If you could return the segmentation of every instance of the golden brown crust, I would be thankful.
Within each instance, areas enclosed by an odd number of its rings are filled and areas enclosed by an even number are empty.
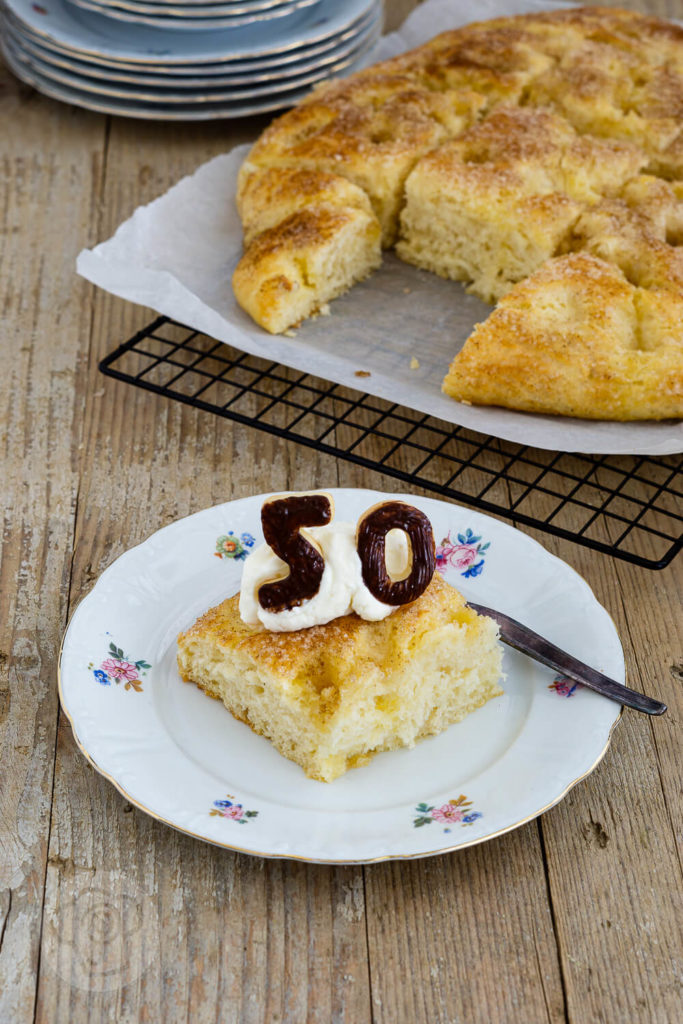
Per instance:
[[[664,150],[651,155],[647,169],[652,173],[668,180],[679,181],[683,180],[683,129]]]
[[[599,201],[607,190],[615,189],[638,173],[646,162],[646,156],[634,145],[614,140],[578,135],[569,122],[548,108],[513,107],[505,105],[497,108],[487,119],[465,131],[456,139],[436,149],[420,161],[411,175],[411,182],[422,175],[434,178],[433,185],[447,197],[463,202],[476,192],[487,205],[504,196],[509,205],[531,196],[550,196],[577,201],[583,204]],[[502,217],[514,215],[514,208],[502,212]]]
[[[242,307],[256,320],[273,333],[282,331],[320,309],[326,303],[379,265],[380,259],[380,230],[375,216],[355,207],[318,206],[294,212],[280,223],[260,233],[254,238],[233,274],[233,288]],[[346,271],[343,259],[350,254],[354,257],[354,265]],[[342,254],[337,261],[342,267],[341,273],[333,266],[336,254]]]
[[[630,143],[579,135],[566,120],[551,109],[502,105],[483,121],[420,160],[406,182],[406,202],[401,219],[401,238],[396,251],[401,258],[449,278],[467,281],[472,291],[485,301],[496,302],[516,283],[535,271],[545,261],[568,247],[572,229],[584,210],[601,200],[604,191],[617,188],[639,171],[646,159],[640,150]]]
[[[391,244],[394,236],[402,183],[417,159],[449,135],[445,122],[456,132],[464,126],[469,104],[461,115],[458,104],[448,103],[442,94],[421,86],[409,75],[381,73],[381,65],[374,73],[362,72],[342,82],[334,82],[311,94],[309,99],[273,122],[252,149],[247,160],[249,167],[294,167],[342,175],[367,193],[383,229],[385,244]]]
[[[353,208],[365,211],[369,216],[373,212],[366,193],[341,176],[306,168],[293,167],[289,168],[254,168],[252,172],[243,175],[241,187],[237,198],[238,208],[243,224],[246,248],[257,235],[270,228],[275,228],[293,214],[312,208],[331,207],[336,209]]]
[[[302,686],[313,687],[317,696],[330,686],[338,689],[348,677],[348,664],[357,665],[364,660],[383,665],[392,660],[409,657],[412,643],[445,619],[466,624],[477,621],[477,614],[466,605],[463,596],[436,574],[420,599],[401,607],[381,622],[369,622],[354,614],[338,618],[324,625],[291,632],[274,633],[262,627],[244,624],[239,614],[239,594],[206,612],[188,631],[180,635],[178,642],[180,651],[196,637],[210,636],[214,644],[226,654],[235,649],[246,650],[268,674],[280,680],[300,682]]]
[[[623,197],[603,201],[584,213],[575,224],[571,243],[572,247],[588,252],[620,268],[630,282],[642,288],[667,290],[683,297],[683,249],[668,242],[667,238],[678,237],[683,204],[678,204],[671,218],[672,227],[670,234],[666,227],[667,222],[662,207],[634,208]],[[660,216],[659,223],[654,218],[658,212]]]

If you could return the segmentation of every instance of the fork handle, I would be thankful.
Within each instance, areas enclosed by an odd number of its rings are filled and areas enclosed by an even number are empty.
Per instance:
[[[578,660],[529,628],[503,613],[468,601],[469,606],[479,613],[490,617],[499,623],[502,641],[556,671],[623,705],[651,715],[660,715],[667,711],[667,705],[646,695],[630,689]]]

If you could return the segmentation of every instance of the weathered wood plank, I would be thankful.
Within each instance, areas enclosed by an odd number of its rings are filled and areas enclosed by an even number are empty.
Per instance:
[[[2,179],[0,210],[0,303],[3,325],[4,358],[0,386],[2,483],[0,501],[3,527],[0,542],[0,939],[0,1020],[20,1024],[33,1019],[57,718],[56,659],[67,608],[73,529],[78,489],[78,457],[84,389],[84,349],[90,326],[89,288],[74,276],[73,261],[83,234],[96,215],[104,137],[104,123],[87,115],[77,116],[20,85],[0,65],[0,119]]]
[[[500,839],[450,855],[409,863],[393,863],[365,868],[374,1020],[381,1024],[397,1021],[434,1022],[445,1023],[477,1021],[503,1024],[565,1021],[563,992],[536,823],[532,823]]]

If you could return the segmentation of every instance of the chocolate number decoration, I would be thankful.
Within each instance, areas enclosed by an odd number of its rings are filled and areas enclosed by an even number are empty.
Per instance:
[[[316,546],[301,535],[300,530],[304,527],[327,525],[333,519],[334,509],[332,498],[328,494],[317,493],[305,495],[294,495],[268,500],[262,505],[261,516],[262,528],[266,542],[288,566],[290,571],[286,577],[262,584],[258,590],[258,601],[265,610],[272,612],[289,610],[300,605],[318,592],[325,565],[323,556]]]
[[[402,605],[416,600],[424,592],[432,578],[436,567],[435,544],[431,523],[426,515],[415,507],[399,501],[389,501],[372,507],[359,519],[356,536],[358,553],[361,561],[363,581],[372,595],[383,603],[394,606]],[[411,560],[410,571],[406,577],[399,580],[392,580],[386,568],[386,536],[393,529],[400,529],[408,535],[411,548]]]

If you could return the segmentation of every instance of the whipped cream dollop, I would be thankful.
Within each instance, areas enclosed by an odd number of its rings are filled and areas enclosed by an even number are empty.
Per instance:
[[[291,609],[276,612],[263,610],[258,600],[258,590],[263,583],[288,575],[288,567],[266,543],[251,552],[244,565],[239,603],[240,616],[246,624],[255,625],[260,622],[268,629],[274,631],[293,631],[324,624],[335,618],[355,612],[364,619],[377,621],[385,618],[397,608],[379,601],[370,593],[363,581],[361,562],[356,549],[356,526],[351,523],[336,521],[325,526],[307,528],[301,532],[316,543],[323,555],[325,566],[319,589],[314,597]],[[391,530],[386,537],[386,569],[392,577],[400,577],[408,571],[410,555],[408,538],[402,530]]]

